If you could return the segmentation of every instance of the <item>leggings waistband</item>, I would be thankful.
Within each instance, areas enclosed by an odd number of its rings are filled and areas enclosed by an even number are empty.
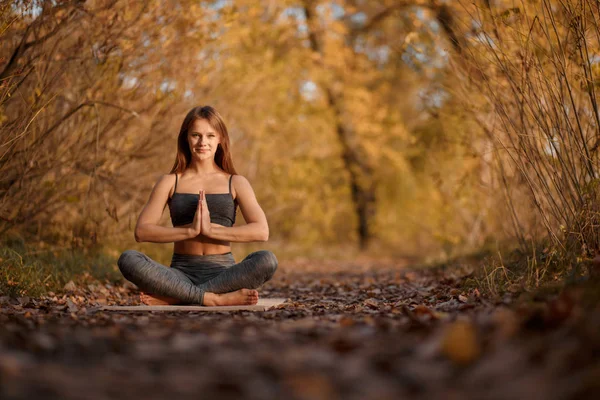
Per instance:
[[[211,264],[216,264],[224,266],[229,266],[235,264],[235,260],[232,253],[228,252],[223,254],[198,255],[190,254],[185,254],[173,253],[171,261],[171,266],[197,266]]]

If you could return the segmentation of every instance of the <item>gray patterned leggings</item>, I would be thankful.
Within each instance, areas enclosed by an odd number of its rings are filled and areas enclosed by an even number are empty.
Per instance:
[[[231,252],[217,255],[199,255],[173,254],[170,268],[158,263],[139,251],[127,250],[121,254],[117,263],[124,277],[135,284],[141,289],[153,294],[175,298],[186,304],[203,304],[204,292],[221,293],[227,293],[244,288],[251,289],[256,289],[272,277],[277,268],[278,260],[272,252],[264,250],[251,253],[237,265]]]

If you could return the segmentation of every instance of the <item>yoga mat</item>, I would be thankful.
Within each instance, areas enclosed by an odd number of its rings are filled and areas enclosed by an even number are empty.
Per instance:
[[[154,306],[147,305],[139,306],[103,306],[96,309],[98,311],[198,311],[202,312],[213,311],[265,311],[273,307],[284,303],[288,299],[282,298],[268,298],[264,299],[259,299],[257,304],[253,305],[225,306],[210,306],[188,305],[176,305]]]

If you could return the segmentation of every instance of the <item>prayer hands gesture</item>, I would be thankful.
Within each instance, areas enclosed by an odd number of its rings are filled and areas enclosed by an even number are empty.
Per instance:
[[[192,237],[195,237],[201,234],[206,237],[210,237],[211,231],[211,223],[209,210],[206,202],[205,191],[200,189],[199,194],[199,199],[196,212],[193,221],[191,225],[192,233]]]
[[[211,222],[210,215],[205,195],[205,191],[201,189],[200,194],[201,201],[199,202],[201,205],[201,234],[207,237],[210,237],[211,231]]]
[[[203,194],[201,189],[199,192],[199,198],[195,215],[192,223],[190,229],[191,227],[191,237],[195,237],[199,235],[202,231],[202,212]]]

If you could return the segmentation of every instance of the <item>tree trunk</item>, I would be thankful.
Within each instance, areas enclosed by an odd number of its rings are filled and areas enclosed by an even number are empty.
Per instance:
[[[369,242],[372,237],[371,224],[375,214],[376,199],[375,194],[375,185],[372,168],[356,142],[350,129],[344,124],[342,116],[341,101],[329,86],[325,85],[324,89],[329,105],[335,116],[336,132],[342,148],[342,157],[345,168],[349,173],[352,198],[358,222],[357,230],[360,249],[365,250],[368,246]],[[306,0],[304,8],[311,50],[321,58],[325,57],[313,27],[314,12],[313,5],[310,0]]]

